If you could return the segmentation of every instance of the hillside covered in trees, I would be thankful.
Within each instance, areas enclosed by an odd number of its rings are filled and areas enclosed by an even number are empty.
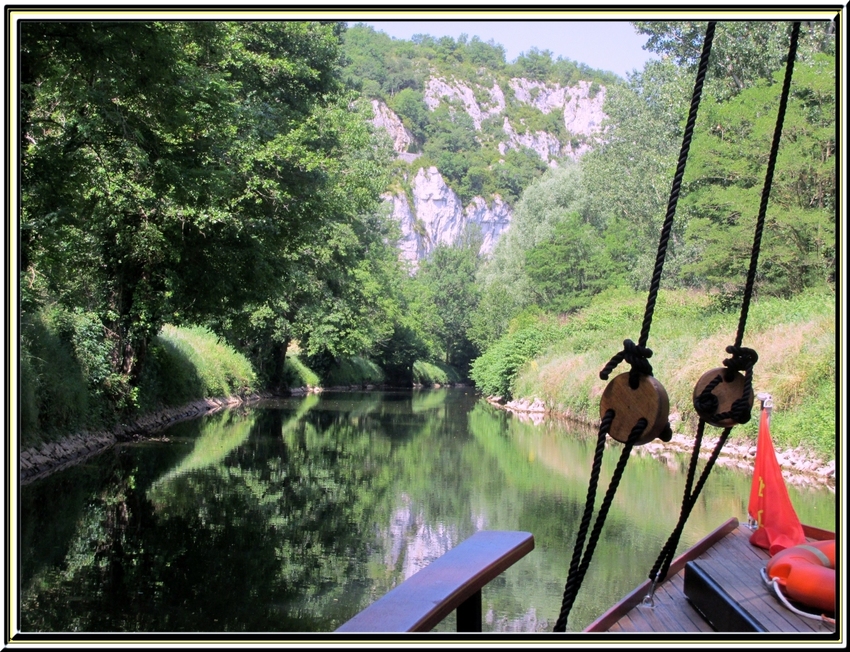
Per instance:
[[[534,48],[509,63],[501,46],[475,38],[394,40],[365,26],[307,22],[24,22],[20,37],[20,186],[19,258],[21,427],[28,432],[64,432],[102,424],[177,400],[161,381],[179,327],[209,332],[250,362],[257,386],[281,391],[298,382],[292,352],[324,381],[346,359],[358,358],[379,367],[389,383],[410,384],[416,362],[444,365],[482,385],[486,356],[525,327],[571,319],[603,292],[646,290],[690,100],[704,23],[634,23],[635,29],[650,36],[648,47],[663,56],[626,80]],[[703,294],[718,312],[738,309],[775,119],[790,25],[782,22],[719,23],[665,271],[665,288]],[[829,292],[835,282],[836,122],[835,40],[831,23],[804,23],[763,244],[756,296],[788,298],[812,291]],[[395,209],[402,202],[416,203],[417,180],[438,176],[462,217],[439,239],[413,210],[406,226]],[[413,270],[399,248],[411,232],[429,240]],[[591,131],[570,130],[579,103],[600,118]],[[543,351],[544,337],[522,360]]]

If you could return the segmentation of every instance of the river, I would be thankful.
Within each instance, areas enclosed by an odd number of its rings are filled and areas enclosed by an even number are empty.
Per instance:
[[[482,528],[533,532],[537,548],[483,590],[484,631],[550,632],[559,611],[577,525],[584,505],[595,437],[591,432],[569,431],[558,421],[535,426],[494,408],[465,389],[386,392],[331,393],[271,401],[175,425],[154,440],[116,446],[99,456],[21,488],[19,552],[22,632],[329,632],[420,568]],[[678,519],[687,462],[683,455],[657,460],[638,451],[632,455],[570,617],[570,630],[579,631],[643,580]],[[680,551],[732,516],[745,521],[751,478],[747,473],[719,466],[713,472],[684,530]],[[835,495],[826,488],[788,488],[801,522],[834,530]],[[619,453],[619,444],[606,449],[600,494],[604,491]],[[450,615],[435,631],[452,632],[455,618]]]

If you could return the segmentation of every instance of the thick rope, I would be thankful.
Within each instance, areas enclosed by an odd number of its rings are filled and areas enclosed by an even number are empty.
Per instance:
[[[665,259],[667,247],[679,196],[695,125],[710,53],[715,30],[716,22],[709,22],[707,28],[690,107],[676,171],[674,176],[665,219],[662,229],[641,332],[638,345],[645,347],[647,343]]]
[[[800,22],[795,22],[793,26],[785,75],[762,195],[743,300],[735,343],[725,350],[733,356],[722,363],[727,367],[726,375],[729,380],[736,371],[745,371],[745,388],[742,396],[734,402],[730,410],[715,417],[719,420],[731,418],[737,423],[744,423],[750,420],[749,398],[752,394],[752,369],[758,359],[757,352],[742,346],[744,332],[754,284],[766,213],[789,95],[800,27]],[[730,432],[731,427],[724,430],[695,488],[691,494],[692,473],[697,457],[706,421],[700,419],[679,520],[649,574],[652,585],[645,602],[651,604],[656,585],[666,577],[686,521]],[[723,378],[719,374],[701,394],[697,402],[702,407],[709,407],[709,394]],[[716,410],[717,398],[712,396],[715,406],[711,411]]]
[[[649,574],[652,585],[648,597],[650,604],[658,581],[663,581],[667,574],[686,522],[705,484],[722,448],[733,428],[726,428],[721,435],[696,485],[691,493],[691,487],[698,457],[699,449],[706,423],[701,419],[698,428],[697,440],[693,451],[684,495],[679,520],[658,557]]]
[[[793,25],[785,75],[769,159],[761,199],[760,207],[755,231],[751,257],[740,315],[735,343],[735,347],[740,347],[742,343],[756,274],[765,219],[778,153],[782,130],[787,108],[801,22],[794,22]]]
[[[630,364],[631,368],[629,380],[629,384],[632,389],[637,389],[639,381],[639,375],[653,376],[653,372],[652,367],[648,360],[652,355],[652,350],[646,347],[637,345],[629,339],[623,341],[624,346],[623,350],[614,355],[600,372],[599,375],[602,380],[608,380],[611,371],[623,360]]]
[[[708,383],[699,396],[694,398],[694,407],[702,415],[711,414],[709,421],[723,421],[730,418],[738,424],[747,423],[751,417],[751,398],[753,394],[752,384],[753,368],[758,359],[758,354],[751,348],[729,346],[725,350],[733,356],[722,363],[727,367],[725,373],[720,373]],[[735,400],[727,412],[717,413],[719,402],[713,391],[724,379],[731,382],[736,372],[744,372],[744,389],[741,397]]]
[[[583,557],[581,551],[593,507],[606,434],[614,417],[614,411],[609,409],[600,425],[597,447],[598,454],[595,458],[593,472],[596,477],[591,477],[582,525],[578,533],[568,578],[565,587],[560,614],[553,629],[554,632],[565,632],[568,618],[578,592],[591,561],[606,518],[632,450],[634,444],[639,438],[649,423],[643,418],[638,420],[625,443],[605,496],[602,502]]]
[[[623,351],[617,354],[608,362],[600,373],[601,379],[606,380],[613,369],[624,359],[631,364],[629,384],[632,389],[637,389],[640,375],[652,375],[652,368],[648,361],[653,352],[646,347],[669,239],[693,133],[703,86],[716,23],[710,21],[707,30],[676,172],[674,178],[666,216],[662,229],[639,343],[635,345],[631,340],[625,340]],[[584,576],[589,565],[603,525],[626,465],[632,448],[649,423],[642,417],[633,428],[625,444],[605,497],[602,503],[584,555],[578,561],[593,505],[590,499],[595,497],[596,481],[592,476],[585,509],[586,523],[584,518],[578,534],[569,574],[565,588],[561,611],[554,628],[555,632],[566,632],[567,619]],[[600,439],[604,429],[600,424]],[[601,462],[594,459],[594,467]],[[613,411],[608,409],[606,419]],[[610,427],[610,420],[605,431]]]
[[[605,441],[615,414],[614,410],[609,409],[603,417],[598,430],[596,445],[583,515],[577,533],[567,579],[562,600],[562,613],[564,613],[564,605],[572,605],[578,589],[576,585],[581,556],[586,536],[589,529],[596,497],[599,477],[601,470]],[[566,631],[559,628],[560,618],[553,631]],[[566,627],[566,615],[562,626]]]

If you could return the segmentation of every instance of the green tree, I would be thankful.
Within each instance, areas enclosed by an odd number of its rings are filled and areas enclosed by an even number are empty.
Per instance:
[[[476,348],[469,338],[470,318],[478,303],[479,293],[475,280],[479,263],[480,233],[473,229],[467,229],[459,240],[453,245],[438,245],[427,260],[422,263],[417,278],[432,307],[429,327],[438,343],[445,362],[456,367],[465,374],[470,360],[477,354]]]
[[[529,252],[551,241],[557,225],[568,220],[570,215],[578,215],[582,224],[590,224],[592,214],[589,210],[588,197],[583,180],[582,164],[570,163],[548,171],[526,188],[515,208],[510,229],[500,238],[490,258],[482,264],[478,277],[481,288],[481,300],[471,318],[470,336],[482,350],[493,343],[506,332],[511,319],[540,298],[527,269]],[[541,268],[540,273],[545,276],[545,271]]]
[[[577,213],[568,213],[556,225],[547,239],[526,251],[525,260],[525,269],[538,304],[545,309],[556,312],[569,312],[586,305],[592,296],[610,282],[612,265],[606,255],[605,244],[599,233]]]
[[[628,281],[635,287],[646,287],[651,277],[661,226],[664,220],[694,81],[693,75],[668,60],[648,62],[643,71],[631,77],[628,84],[612,88],[606,96],[605,141],[582,158],[582,167],[590,205],[589,209],[600,229],[607,232],[610,226],[625,236],[612,244],[610,255],[628,270]],[[674,223],[669,247],[664,279],[675,276],[682,241],[683,223],[679,218]]]
[[[334,24],[222,22],[30,22],[21,24],[22,140],[22,264],[49,278],[49,290],[67,305],[82,305],[99,314],[113,343],[115,367],[131,378],[137,377],[148,343],[166,320],[201,320],[271,294],[282,272],[281,263],[315,231],[309,227],[322,212],[321,192],[325,187],[325,156],[330,146],[313,113],[337,87],[335,73],[339,55],[339,30]]]
[[[759,261],[759,290],[782,296],[834,280],[835,270],[835,58],[821,54],[796,65],[771,192]],[[690,216],[687,233],[689,262],[684,269],[692,282],[733,293],[742,288],[748,269],[753,236],[776,119],[783,73],[777,73],[773,83],[761,82],[723,104],[709,98],[693,150],[693,163],[686,178],[687,195],[683,207]]]
[[[758,80],[768,78],[783,66],[789,45],[791,22],[779,21],[723,21],[718,23],[712,47],[708,76],[715,88],[715,94],[724,97],[738,93]],[[666,21],[633,22],[637,33],[650,36],[644,49],[672,58],[676,64],[695,71],[699,60],[707,24],[703,21],[670,22]],[[830,21],[805,21],[799,54],[804,60],[818,52],[834,53],[834,23]]]

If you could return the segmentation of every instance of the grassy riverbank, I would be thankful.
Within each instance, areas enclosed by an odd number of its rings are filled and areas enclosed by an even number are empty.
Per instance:
[[[755,349],[760,357],[754,371],[754,391],[772,394],[774,407],[771,431],[775,444],[784,447],[800,447],[826,460],[835,456],[836,417],[835,294],[827,290],[809,291],[790,299],[769,298],[752,302],[742,345]],[[622,348],[624,339],[638,340],[646,301],[645,294],[617,291],[600,295],[588,308],[556,324],[545,320],[526,328],[525,336],[516,340],[527,343],[536,330],[541,343],[512,369],[503,370],[511,375],[510,390],[514,397],[542,399],[548,407],[586,421],[598,420],[599,399],[607,383],[598,378],[599,369]],[[670,396],[671,412],[681,420],[674,428],[678,433],[695,433],[697,418],[692,406],[693,386],[705,372],[720,366],[726,357],[725,347],[734,343],[738,320],[737,310],[722,310],[715,299],[704,293],[681,291],[662,291],[658,298],[648,344],[653,351],[651,362],[655,374]],[[733,439],[754,441],[757,434],[757,418],[733,430]],[[481,361],[478,373],[494,373]],[[629,370],[624,362],[611,375]]]
[[[111,370],[108,343],[102,340],[102,330],[94,317],[83,313],[67,313],[56,310],[43,312],[23,320],[20,353],[20,396],[18,421],[23,449],[58,439],[79,431],[109,428],[123,420],[163,409],[184,405],[200,399],[251,394],[259,390],[256,375],[247,359],[207,330],[199,327],[181,328],[166,326],[151,344],[144,370],[136,386],[131,386],[127,378]]]
[[[21,352],[19,373],[20,405],[18,416],[22,450],[58,440],[79,432],[109,429],[118,424],[160,411],[187,405],[202,399],[252,395],[264,389],[246,357],[205,328],[165,326],[151,344],[143,371],[136,386],[131,386],[127,378],[113,371],[109,359],[109,344],[103,338],[103,330],[93,315],[55,310],[46,310],[22,320]],[[287,354],[284,377],[289,388],[380,385],[386,381],[386,375],[380,367],[366,357],[350,356],[339,358],[323,375],[311,369],[295,344]],[[417,362],[414,366],[414,382],[427,386],[458,382],[462,379],[454,368],[437,363]]]

